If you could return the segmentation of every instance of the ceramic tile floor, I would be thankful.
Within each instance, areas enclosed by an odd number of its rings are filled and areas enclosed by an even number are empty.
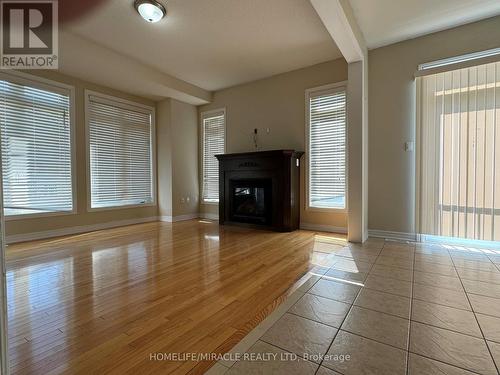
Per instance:
[[[322,253],[321,265],[314,270],[314,274],[290,301],[281,306],[281,311],[269,327],[260,327],[247,353],[276,353],[275,360],[220,362],[211,369],[211,373],[244,374],[342,374],[346,375],[369,374],[407,374],[416,375],[451,374],[456,375],[475,374],[500,375],[500,249],[483,249],[454,245],[416,244],[370,239],[364,245],[331,243],[326,238],[315,248]],[[296,360],[283,359],[283,354],[296,354]]]

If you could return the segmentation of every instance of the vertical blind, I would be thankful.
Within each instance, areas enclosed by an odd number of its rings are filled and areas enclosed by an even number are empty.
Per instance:
[[[90,156],[91,208],[113,207],[153,203],[154,199],[153,194],[152,135],[152,111],[91,95],[88,102],[88,125]]]
[[[345,208],[346,186],[345,182],[346,140],[346,95],[345,88],[310,93],[309,98],[309,166],[309,206],[321,208]]]
[[[420,123],[420,230],[423,234],[481,240],[500,241],[500,62],[497,62],[420,77],[421,95],[419,103]]]
[[[225,113],[222,111],[214,113],[208,114],[202,116],[203,146],[203,176],[202,197],[204,202],[219,202],[219,174],[218,161],[214,155],[219,154],[223,154],[225,151]]]
[[[0,80],[0,123],[2,142],[3,194],[5,215],[13,215],[69,211],[73,210],[70,96],[69,90],[56,88],[52,91],[28,85]]]

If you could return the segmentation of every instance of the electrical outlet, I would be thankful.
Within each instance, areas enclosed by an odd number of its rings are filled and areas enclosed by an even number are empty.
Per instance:
[[[414,142],[412,141],[407,141],[406,143],[405,141],[404,148],[406,152],[412,152],[414,149]]]

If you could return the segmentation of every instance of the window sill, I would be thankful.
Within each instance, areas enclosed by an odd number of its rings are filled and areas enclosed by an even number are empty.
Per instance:
[[[305,209],[305,211],[310,212],[315,212],[332,213],[336,213],[340,214],[349,212],[348,211],[347,208],[332,208],[320,207],[316,207],[306,206]]]
[[[201,204],[206,205],[215,205],[213,206],[217,205],[217,206],[219,205],[219,201],[206,201],[202,200],[201,203]]]

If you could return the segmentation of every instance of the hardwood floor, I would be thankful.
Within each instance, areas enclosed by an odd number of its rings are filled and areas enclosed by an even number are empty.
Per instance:
[[[329,255],[321,251],[321,238],[341,238],[341,236],[317,235],[313,232],[278,233],[233,227],[220,227],[215,223],[201,219],[171,224],[158,222],[143,224],[49,240],[12,245],[7,248],[7,268],[10,358],[12,374],[100,374],[105,373],[132,374],[202,373],[210,366],[210,362],[150,360],[150,353],[225,353],[262,320],[299,285],[304,274],[323,264]]]

